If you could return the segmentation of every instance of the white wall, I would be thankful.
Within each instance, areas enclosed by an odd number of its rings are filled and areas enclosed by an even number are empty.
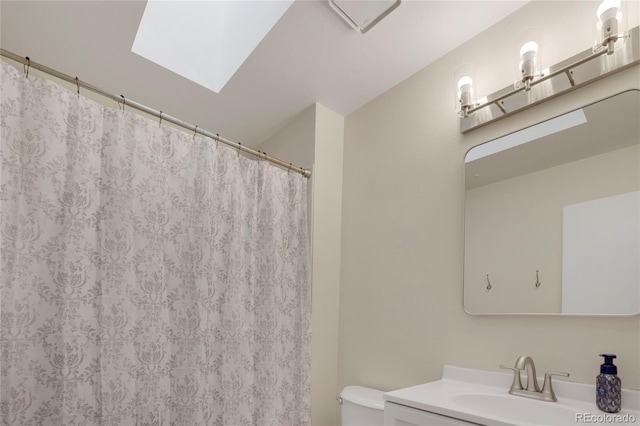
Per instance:
[[[315,426],[339,424],[339,408],[335,399],[338,394],[338,319],[340,274],[342,179],[344,127],[344,118],[323,106],[317,103],[303,112],[284,129],[257,148],[277,157],[286,158],[314,171],[311,180],[312,188],[312,291],[312,421]]]
[[[513,77],[513,38],[527,25],[543,25],[545,58],[550,65],[588,48],[593,39],[591,2],[533,2],[345,118],[345,133],[340,306],[339,386],[358,384],[389,390],[439,379],[443,363],[498,371],[498,364],[512,364],[520,354],[532,355],[540,371],[557,370],[570,372],[572,381],[593,383],[600,363],[598,353],[615,352],[623,387],[640,389],[640,317],[622,318],[535,316],[470,316],[462,310],[463,240],[463,158],[466,151],[475,145],[569,111],[627,89],[640,87],[639,67],[635,67],[465,135],[459,133],[459,122],[454,111],[453,71],[461,62],[473,61],[481,96],[509,85]]]
[[[281,130],[259,146],[255,148],[272,156],[288,161],[297,166],[307,169],[313,169],[315,154],[315,136],[316,114],[316,106],[312,105],[295,117]],[[308,181],[308,201],[309,221],[310,231],[312,231],[313,211],[312,207],[313,203],[313,198],[312,194],[313,186],[313,172],[312,177]]]
[[[316,104],[316,137],[314,174],[313,243],[313,290],[312,323],[313,332],[312,345],[312,400],[313,416],[312,421],[314,426],[337,424],[339,411],[335,398],[338,394],[337,374],[338,370],[338,325],[341,247],[342,178],[344,129],[344,118],[319,104]]]
[[[312,105],[292,119],[285,127],[276,134],[255,149],[265,152],[270,155],[289,161],[298,166],[309,169],[313,166],[315,154],[314,152],[315,142],[316,106]]]

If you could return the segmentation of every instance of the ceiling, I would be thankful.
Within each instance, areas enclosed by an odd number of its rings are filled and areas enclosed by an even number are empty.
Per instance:
[[[145,7],[146,1],[19,1],[1,0],[0,7],[2,48],[83,80],[110,93],[119,94],[242,144],[255,147],[273,135],[313,103],[318,102],[340,114],[347,115],[524,5],[527,1],[406,1],[363,36],[355,31],[334,12],[326,1],[296,0],[221,91],[216,94],[131,52],[131,48]],[[193,61],[204,60],[194,56]]]

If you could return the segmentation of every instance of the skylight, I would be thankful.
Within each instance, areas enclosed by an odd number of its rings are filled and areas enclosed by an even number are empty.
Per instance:
[[[218,1],[158,0],[148,0],[147,4],[132,47],[133,52],[210,90],[219,93],[252,52],[293,3],[293,0]]]

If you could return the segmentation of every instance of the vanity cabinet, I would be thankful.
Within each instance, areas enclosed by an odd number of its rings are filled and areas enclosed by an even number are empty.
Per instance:
[[[417,409],[386,401],[384,411],[384,426],[459,426],[480,425],[477,423],[473,423]]]

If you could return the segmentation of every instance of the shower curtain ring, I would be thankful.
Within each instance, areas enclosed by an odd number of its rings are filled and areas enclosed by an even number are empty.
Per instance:
[[[26,68],[25,65],[24,63],[23,65],[23,69],[25,73],[25,78],[28,78],[30,66],[30,59],[28,56],[24,58],[27,60]]]
[[[79,98],[80,92],[79,80],[77,76],[75,78],[77,89],[77,94]]]
[[[193,137],[195,139],[197,131],[198,126],[196,125],[195,125]]]
[[[162,116],[163,112],[161,110],[159,113],[159,127],[161,126],[162,120]]]
[[[124,96],[122,95],[119,96],[122,98],[122,110],[123,114],[125,110],[125,104],[126,100]]]
[[[216,148],[218,148],[219,144],[219,133],[217,133],[216,136],[215,141],[216,139]]]
[[[239,157],[240,153],[242,147],[241,143],[238,143],[237,152],[237,153]]]

